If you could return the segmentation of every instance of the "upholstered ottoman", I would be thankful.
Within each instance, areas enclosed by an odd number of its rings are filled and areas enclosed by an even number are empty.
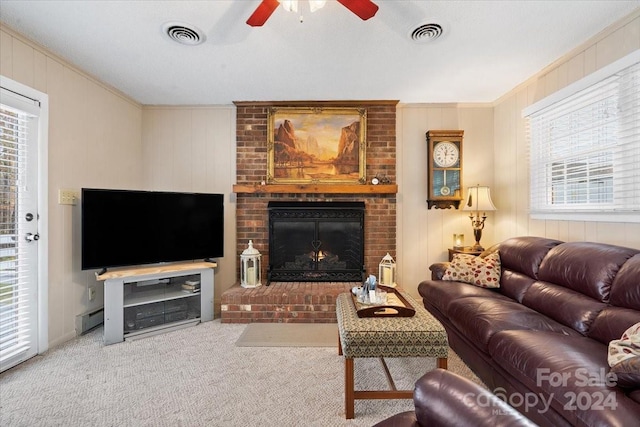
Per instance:
[[[397,390],[383,357],[433,357],[438,359],[437,367],[447,369],[448,341],[444,327],[408,294],[401,292],[402,296],[411,304],[416,311],[414,317],[397,317],[359,318],[351,294],[347,293],[338,295],[336,307],[339,336],[339,354],[345,356],[345,415],[348,420],[354,417],[354,400],[359,399],[412,399],[414,390]],[[381,358],[386,375],[390,385],[390,390],[360,391],[354,390],[354,358],[370,358],[373,357]]]

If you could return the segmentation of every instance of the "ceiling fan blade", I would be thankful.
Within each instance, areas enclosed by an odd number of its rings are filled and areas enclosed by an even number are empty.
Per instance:
[[[263,0],[256,9],[246,22],[249,25],[255,27],[264,25],[264,24],[279,5],[279,0]]]
[[[367,20],[375,15],[379,8],[376,4],[369,0],[336,0],[363,20]]]

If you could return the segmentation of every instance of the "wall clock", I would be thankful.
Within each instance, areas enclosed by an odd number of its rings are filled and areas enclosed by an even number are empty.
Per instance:
[[[462,197],[462,143],[464,130],[431,130],[426,133],[428,148],[428,197],[427,201],[429,210],[433,207],[443,209],[453,206],[457,209],[461,203]]]

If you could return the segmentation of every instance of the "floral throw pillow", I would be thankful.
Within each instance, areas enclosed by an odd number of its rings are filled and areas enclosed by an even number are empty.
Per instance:
[[[500,288],[501,264],[498,252],[494,252],[483,258],[465,254],[455,254],[444,274],[441,280],[459,281],[485,288]]]
[[[608,362],[611,368],[611,372],[615,373],[617,377],[617,385],[626,388],[636,388],[640,387],[640,322],[635,324],[625,331],[620,340],[612,340],[609,345],[608,352]]]

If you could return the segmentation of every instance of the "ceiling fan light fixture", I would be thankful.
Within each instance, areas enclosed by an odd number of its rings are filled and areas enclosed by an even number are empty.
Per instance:
[[[280,4],[286,11],[294,12],[298,12],[298,0],[262,0],[246,22],[248,26],[259,27],[263,26]],[[379,8],[372,0],[335,0],[364,21],[368,20],[374,16]],[[325,6],[327,0],[308,0],[310,12],[313,12]],[[303,17],[300,15],[300,22],[303,22]]]
[[[324,7],[326,3],[326,0],[309,0],[309,4],[310,10],[311,12],[315,12],[315,11],[320,9]]]
[[[298,0],[280,0],[280,2],[282,6],[286,11],[291,12],[297,12],[298,10]]]
[[[298,12],[298,0],[280,0],[280,3],[284,9],[290,12]],[[324,7],[326,3],[326,0],[308,0],[309,4],[310,12],[314,12]]]

